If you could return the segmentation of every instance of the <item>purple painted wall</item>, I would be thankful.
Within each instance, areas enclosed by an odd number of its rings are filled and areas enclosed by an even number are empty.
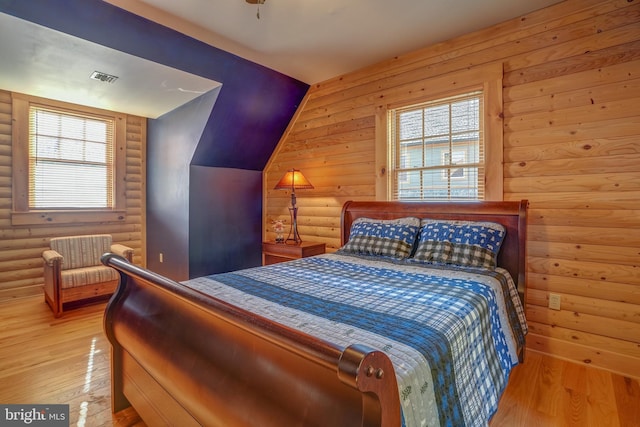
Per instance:
[[[262,172],[243,169],[218,168],[191,166],[190,176],[192,184],[191,199],[191,211],[199,214],[191,215],[189,226],[191,230],[189,243],[190,247],[189,273],[192,278],[216,273],[236,270],[261,264],[262,214]]]
[[[147,163],[155,166],[147,169],[147,268],[176,280],[183,280],[190,277],[190,256],[200,256],[189,251],[190,243],[192,217],[202,215],[197,204],[190,206],[190,198],[197,190],[190,176],[190,163],[219,92],[219,88],[207,93],[149,123],[148,139],[154,142],[147,147]],[[203,253],[211,253],[206,248],[202,248]],[[161,263],[160,254],[164,255]],[[219,169],[207,167],[205,169]]]
[[[147,250],[149,266],[153,268],[159,253],[177,242],[176,253],[184,248],[186,255],[167,258],[161,269],[176,272],[173,278],[182,280],[192,276],[189,272],[189,259],[194,258],[200,266],[207,263],[202,253],[215,253],[221,250],[233,251],[229,256],[241,256],[249,260],[247,264],[254,264],[260,251],[260,245],[254,246],[252,242],[242,246],[224,239],[192,245],[188,242],[200,231],[189,223],[206,225],[206,215],[226,219],[226,206],[222,203],[210,203],[207,209],[220,209],[220,212],[200,212],[197,203],[189,203],[192,189],[208,188],[183,177],[189,165],[221,168],[212,174],[196,173],[194,179],[204,179],[210,187],[214,179],[219,198],[228,198],[223,182],[235,177],[234,169],[261,172],[308,89],[307,84],[209,45],[99,0],[0,0],[0,11],[44,26],[149,60],[221,82],[222,86],[210,111],[194,111],[190,115],[179,109],[149,123],[148,151],[152,154],[148,160],[148,233]],[[261,212],[251,215],[247,229],[260,235]],[[242,199],[252,213],[254,204],[261,201],[261,191]],[[193,151],[192,157],[162,155],[176,148]],[[226,271],[227,266],[212,258],[209,263],[215,267],[211,272]],[[159,176],[163,176],[163,185],[156,185]],[[184,213],[174,209],[187,209]],[[203,115],[209,117],[202,123]],[[188,147],[175,147],[184,144]]]

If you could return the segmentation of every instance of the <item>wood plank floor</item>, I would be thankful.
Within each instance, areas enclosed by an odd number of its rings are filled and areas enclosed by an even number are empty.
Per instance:
[[[107,426],[145,426],[134,411],[129,409],[113,416],[110,405],[109,344],[102,330],[102,316],[105,303],[99,303],[70,311],[60,319],[55,319],[41,297],[31,297],[0,303],[0,403],[70,404],[70,425],[94,427]],[[593,368],[564,361],[528,351],[526,363],[515,368],[498,410],[491,423],[491,427],[548,426],[603,426],[640,427],[640,381]]]

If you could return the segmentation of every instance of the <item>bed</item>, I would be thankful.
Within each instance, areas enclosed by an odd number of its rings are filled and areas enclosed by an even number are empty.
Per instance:
[[[276,426],[342,426],[487,425],[496,408],[513,366],[523,360],[526,329],[523,310],[526,279],[525,253],[527,201],[434,203],[418,202],[346,202],[341,215],[341,249],[334,253],[190,280],[180,284],[132,264],[114,254],[104,254],[102,262],[120,271],[120,285],[105,309],[104,327],[111,346],[112,412],[117,412],[132,405],[147,425]],[[464,240],[451,238],[454,232]]]

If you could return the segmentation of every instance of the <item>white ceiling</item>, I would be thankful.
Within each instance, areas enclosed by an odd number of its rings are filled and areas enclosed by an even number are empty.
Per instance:
[[[0,13],[0,88],[35,96],[152,118],[157,117],[180,106],[221,84],[216,82],[124,53],[8,15]],[[119,77],[114,83],[107,83],[89,78],[95,70]]]
[[[262,5],[254,5],[238,0],[104,0],[112,4],[176,30],[202,41],[310,84],[317,83],[405,53],[503,22],[561,1],[561,0],[268,0]],[[123,53],[7,15],[0,12],[0,88],[7,90],[148,117],[155,118],[218,86],[216,82]],[[111,85],[87,78],[94,70],[125,77]]]
[[[199,39],[310,84],[314,84],[411,51],[494,25],[548,6],[562,0],[265,0],[264,5],[252,5],[243,0],[105,0],[113,4],[178,30]]]

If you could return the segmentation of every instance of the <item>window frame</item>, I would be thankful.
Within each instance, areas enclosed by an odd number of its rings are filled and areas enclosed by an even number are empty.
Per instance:
[[[126,218],[126,190],[125,186],[126,164],[126,115],[110,111],[16,93],[12,93],[12,196],[13,204],[11,218],[13,225],[63,224],[80,223],[115,222],[123,222]],[[29,112],[32,105],[46,107],[81,115],[85,114],[99,116],[113,120],[114,126],[113,183],[113,206],[109,208],[45,209],[29,209]]]
[[[393,200],[393,186],[391,181],[395,174],[393,169],[392,146],[389,136],[389,125],[388,121],[389,111],[398,108],[456,96],[478,90],[482,90],[483,102],[483,113],[482,117],[484,133],[485,179],[484,200],[502,201],[504,196],[503,189],[503,110],[502,87],[503,67],[502,63],[493,63],[422,80],[417,88],[415,84],[408,86],[406,91],[397,93],[394,97],[385,97],[389,102],[376,108],[376,200]],[[415,93],[420,93],[419,97],[414,96]]]

